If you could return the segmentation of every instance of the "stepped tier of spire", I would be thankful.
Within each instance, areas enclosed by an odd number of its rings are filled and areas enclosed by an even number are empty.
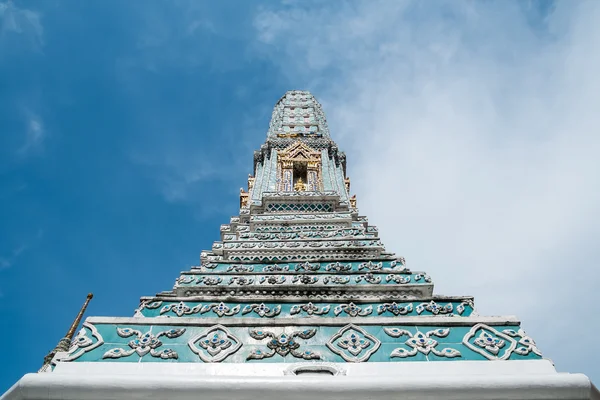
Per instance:
[[[180,274],[172,290],[142,298],[133,318],[88,318],[70,350],[55,356],[54,364],[70,362],[163,361],[198,363],[287,363],[291,362],[324,363],[466,360],[528,360],[542,357],[534,341],[519,328],[520,322],[513,317],[480,317],[474,311],[473,298],[464,296],[446,297],[433,295],[433,283],[428,273],[410,270],[403,258],[386,250],[376,228],[358,213],[356,196],[351,195],[345,155],[331,138],[321,106],[308,91],[289,91],[275,106],[266,141],[254,155],[254,172],[248,179],[248,188],[240,190],[240,212],[220,228],[220,237],[209,250],[202,251],[199,264]]]

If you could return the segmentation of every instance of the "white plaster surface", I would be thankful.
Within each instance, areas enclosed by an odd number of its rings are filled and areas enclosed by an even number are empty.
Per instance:
[[[581,374],[557,373],[549,360],[533,360],[529,361],[482,361],[339,364],[326,363],[328,367],[344,369],[346,375],[328,376],[287,376],[283,374],[292,364],[209,364],[185,363],[62,363],[51,373],[27,374],[4,395],[0,400],[53,400],[160,399],[183,400],[191,399],[238,400],[303,400],[314,398],[322,400],[361,400],[370,399],[395,400],[438,399],[461,400],[521,399],[600,400],[600,394],[587,377]],[[318,364],[314,363],[298,363],[297,365]]]

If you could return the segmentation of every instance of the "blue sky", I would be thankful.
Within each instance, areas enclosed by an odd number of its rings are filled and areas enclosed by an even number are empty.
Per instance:
[[[600,324],[593,316],[592,295],[600,277],[594,262],[600,255],[594,240],[599,235],[598,122],[600,56],[598,52],[600,5],[596,2],[507,1],[453,2],[352,1],[220,2],[179,1],[0,1],[0,320],[7,324],[0,334],[7,360],[0,374],[0,393],[39,364],[66,331],[88,292],[96,294],[87,315],[131,316],[141,296],[171,289],[178,272],[198,263],[199,253],[218,238],[218,227],[238,211],[239,191],[252,167],[252,153],[264,140],[273,105],[287,89],[309,89],[323,102],[334,140],[349,154],[349,172],[361,211],[380,227],[386,248],[405,256],[413,269],[426,269],[435,280],[437,294],[475,295],[480,314],[515,314],[560,371],[583,372],[599,383],[600,371],[589,356]]]

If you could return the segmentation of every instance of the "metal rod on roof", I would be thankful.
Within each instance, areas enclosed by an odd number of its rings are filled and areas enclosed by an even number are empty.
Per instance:
[[[72,340],[76,330],[79,325],[91,299],[93,298],[93,293],[88,293],[86,300],[75,319],[71,325],[65,337],[62,338],[54,349],[49,353],[45,356],[43,365],[38,372],[47,372],[52,365],[52,361],[56,354],[60,352],[64,352],[68,351],[71,345]]]

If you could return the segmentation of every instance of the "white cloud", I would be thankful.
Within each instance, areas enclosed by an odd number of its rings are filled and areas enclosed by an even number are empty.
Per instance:
[[[17,7],[11,0],[4,2],[0,2],[0,40],[4,40],[10,37],[9,35],[14,34],[20,35],[30,41],[32,47],[37,48],[43,44],[43,27],[41,23],[41,16],[39,12]]]
[[[328,8],[304,7],[299,2],[281,11],[262,10],[255,23],[263,49],[289,78],[293,88],[303,82],[322,101],[334,139],[348,153],[349,171],[362,213],[378,226],[388,249],[406,257],[410,268],[430,271],[438,294],[473,294],[481,314],[518,314],[525,328],[560,369],[586,373],[598,383],[600,370],[588,356],[588,343],[593,343],[600,323],[594,310],[594,289],[600,281],[600,271],[594,265],[600,253],[596,238],[600,235],[599,123],[600,89],[599,79],[600,2],[559,2],[556,10],[540,10],[542,3],[504,2],[436,2],[436,7],[420,2],[362,1]]]
[[[27,245],[23,244],[22,244],[12,250],[10,254],[11,255],[4,256],[0,256],[0,271],[4,269],[7,269],[13,266],[20,255],[27,249]]]
[[[27,127],[25,134],[25,142],[22,147],[18,150],[19,154],[28,154],[33,152],[42,150],[43,148],[47,133],[44,127],[42,119],[38,115],[28,112],[26,121]]]

